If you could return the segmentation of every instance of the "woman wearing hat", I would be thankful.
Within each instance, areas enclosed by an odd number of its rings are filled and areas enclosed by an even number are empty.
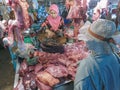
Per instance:
[[[113,46],[116,46],[111,42],[112,38],[111,40],[112,35],[116,32],[116,27],[114,23],[114,22],[108,20],[102,19],[98,19],[92,23],[87,31],[86,36],[87,39],[86,42],[88,48],[91,52],[89,56],[85,59],[80,62],[78,67],[75,79],[74,86],[74,90],[120,90],[120,65],[119,58],[115,52]]]

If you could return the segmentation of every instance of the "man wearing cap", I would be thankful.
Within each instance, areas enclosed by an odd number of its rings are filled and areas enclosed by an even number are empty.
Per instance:
[[[115,53],[113,48],[113,44],[111,43],[111,39],[112,35],[116,32],[116,27],[114,23],[114,22],[107,20],[103,19],[99,19],[95,21],[94,21],[90,26],[86,32],[86,38],[87,38],[86,42],[87,46],[90,51],[90,55],[86,58],[84,60],[80,61],[77,71],[74,83],[74,90],[120,90],[120,66],[119,57]]]

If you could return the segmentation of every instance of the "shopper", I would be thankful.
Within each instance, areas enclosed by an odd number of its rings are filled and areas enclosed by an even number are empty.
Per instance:
[[[112,40],[111,37],[116,31],[116,27],[114,23],[114,22],[107,20],[103,19],[99,19],[95,21],[94,21],[89,28],[86,33],[86,38],[87,38],[86,42],[87,46],[91,53],[90,54],[86,59],[82,60],[79,64],[76,75],[74,85],[74,90],[120,90],[120,67],[119,58],[112,48],[113,44],[110,41]]]

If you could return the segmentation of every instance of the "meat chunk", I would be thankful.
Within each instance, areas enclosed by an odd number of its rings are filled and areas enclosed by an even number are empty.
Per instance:
[[[48,85],[52,87],[53,86],[59,83],[59,80],[55,78],[50,74],[48,72],[42,71],[44,72],[40,72],[37,74],[37,78],[38,80],[46,85]]]
[[[37,81],[37,85],[40,90],[52,90],[52,88],[50,86],[46,85],[38,80],[35,81]]]
[[[48,72],[53,76],[58,78],[63,77],[67,77],[68,73],[68,71],[66,67],[62,65],[51,65],[47,67],[46,71]]]

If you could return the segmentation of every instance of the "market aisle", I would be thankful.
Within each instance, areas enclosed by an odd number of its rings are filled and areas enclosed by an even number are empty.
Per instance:
[[[11,58],[10,58],[8,50],[5,49],[1,49],[0,47],[0,90],[13,90],[12,87],[13,89],[14,77],[14,73],[13,66],[11,62]]]

